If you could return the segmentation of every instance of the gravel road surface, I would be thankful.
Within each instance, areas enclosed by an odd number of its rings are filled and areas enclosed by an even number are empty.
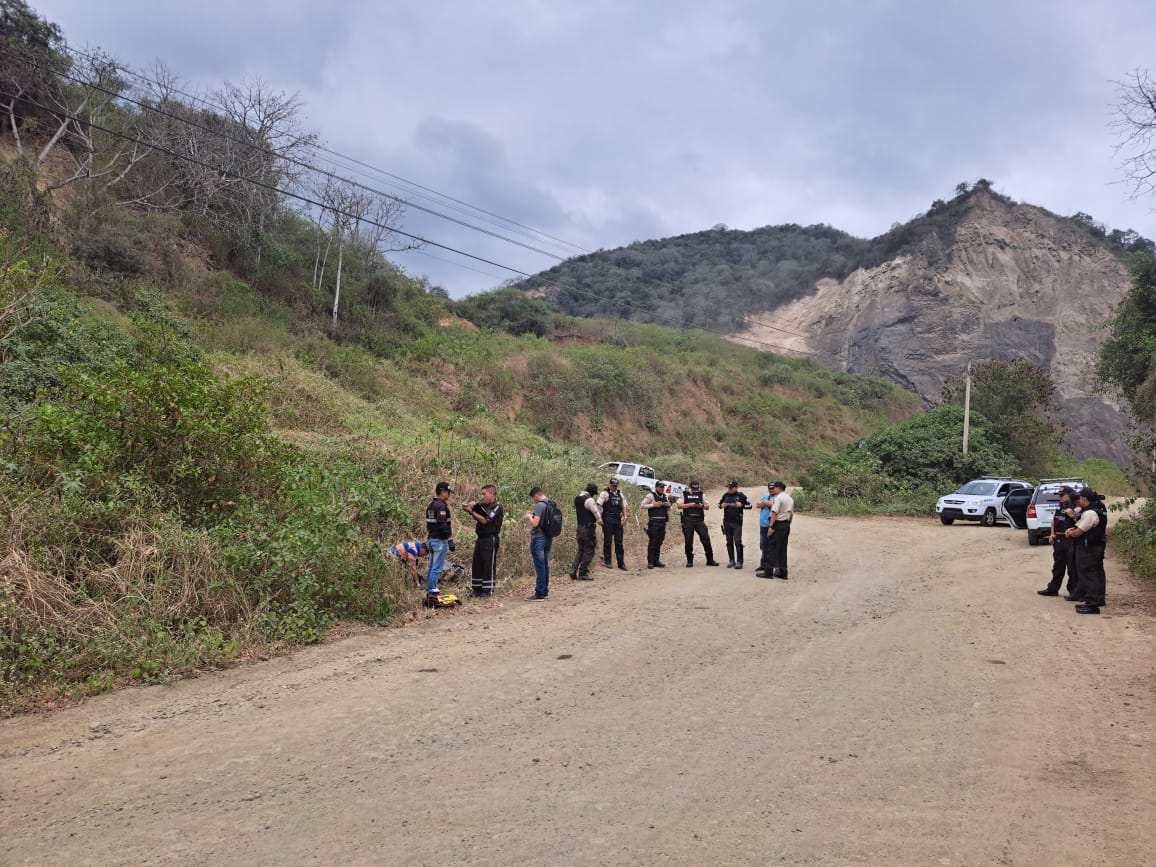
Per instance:
[[[420,625],[377,631],[284,657],[183,682],[106,694],[72,709],[0,722],[0,864],[619,864],[1130,865],[1156,863],[1156,647],[1151,595],[1109,564],[1109,606],[1101,616],[1077,616],[1063,599],[1037,597],[1051,560],[1047,548],[1028,548],[1022,532],[908,519],[831,519],[800,515],[793,530],[790,581],[756,579],[752,553],[744,571],[684,566],[674,546],[666,570],[597,571],[594,583],[570,582],[557,563],[550,600],[441,613]],[[748,519],[748,550],[757,549],[755,521]],[[712,532],[717,552],[725,552],[717,523]]]

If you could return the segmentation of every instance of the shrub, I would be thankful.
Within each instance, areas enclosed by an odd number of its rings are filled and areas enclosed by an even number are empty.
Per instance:
[[[969,453],[963,456],[961,448],[963,410],[949,405],[877,433],[847,448],[843,453],[817,464],[800,479],[805,492],[801,496],[800,507],[846,513],[883,512],[928,515],[937,497],[974,477],[989,474],[1014,474],[1018,469],[1013,458],[995,441],[991,425],[983,417],[972,412]]]
[[[472,296],[457,303],[455,309],[459,314],[481,328],[504,331],[516,336],[525,334],[546,337],[553,333],[552,312],[543,300],[532,298],[520,290],[509,288]]]
[[[123,362],[100,371],[74,367],[63,372],[59,392],[37,403],[25,417],[8,420],[9,458],[31,485],[41,489],[53,486],[65,473],[84,489],[86,498],[116,506],[140,484],[153,488],[162,506],[193,517],[269,486],[281,445],[267,432],[266,408],[258,399],[258,385],[246,379],[218,380],[203,362],[185,361],[170,365],[149,365],[138,371]]]

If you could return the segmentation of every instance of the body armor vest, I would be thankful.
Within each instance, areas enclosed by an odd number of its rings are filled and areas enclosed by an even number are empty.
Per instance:
[[[608,489],[607,492],[608,496],[602,507],[602,515],[604,523],[621,523],[623,512],[623,497],[621,493],[617,491],[612,491]]]
[[[595,525],[597,521],[595,515],[586,508],[586,501],[591,498],[589,492],[583,492],[575,497],[574,502],[576,513],[576,518],[578,526],[588,526]]]

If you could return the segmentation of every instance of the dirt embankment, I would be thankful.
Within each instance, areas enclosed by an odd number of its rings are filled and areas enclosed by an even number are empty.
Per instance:
[[[1051,558],[1014,531],[896,519],[846,520],[800,516],[793,533],[790,581],[756,579],[749,552],[745,571],[683,567],[676,548],[665,571],[599,572],[591,584],[555,579],[550,601],[467,612],[412,629],[384,630],[263,664],[176,684],[103,696],[75,709],[0,723],[0,862],[7,864],[161,863],[574,864],[696,863],[1105,865],[1146,863],[1156,850],[1154,767],[1156,631],[1143,592],[1111,566],[1109,606],[1101,617],[1075,615],[1069,602],[1038,597]]]

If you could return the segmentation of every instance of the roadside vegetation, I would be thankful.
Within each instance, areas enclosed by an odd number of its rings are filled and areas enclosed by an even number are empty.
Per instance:
[[[1083,477],[1100,492],[1121,497],[1135,493],[1135,485],[1115,464],[1099,459],[1078,460],[1063,451],[1060,433],[1050,418],[1050,398],[1055,389],[1046,372],[1025,362],[981,364],[974,373],[968,455],[962,454],[963,408],[963,381],[950,379],[944,389],[944,404],[918,417],[865,437],[831,458],[821,460],[801,476],[800,508],[839,514],[900,514],[932,517],[936,500],[969,480],[986,475],[1014,476],[1033,481],[1046,477]]]
[[[814,364],[744,349],[720,338],[653,326],[561,316],[520,292],[500,291],[459,302],[388,261],[397,238],[371,224],[400,226],[402,216],[332,180],[320,207],[302,210],[289,193],[318,178],[294,163],[310,139],[292,99],[257,88],[228,86],[212,96],[221,114],[167,90],[156,116],[157,80],[136,84],[107,58],[69,54],[59,32],[19,0],[0,0],[5,22],[0,92],[10,124],[0,127],[0,540],[0,714],[106,690],[124,683],[161,681],[324,637],[351,624],[391,624],[416,612],[420,596],[384,552],[392,543],[421,534],[423,509],[437,479],[452,480],[457,503],[477,497],[481,485],[495,481],[508,511],[500,570],[511,584],[532,572],[521,515],[531,485],[541,485],[564,505],[611,458],[645,459],[667,477],[714,484],[735,473],[754,484],[772,475],[794,477],[827,453],[921,411],[917,399],[883,379],[835,374]],[[122,150],[116,131],[170,144],[179,132],[223,169],[199,173],[160,149]],[[283,138],[238,120],[267,112],[295,135]],[[564,532],[555,549],[556,565],[572,556],[572,533]],[[244,175],[288,191],[282,196],[238,182]],[[227,130],[234,146],[224,147],[204,128]],[[89,169],[132,158],[104,177]]]
[[[1127,402],[1137,427],[1132,445],[1139,455],[1156,456],[1156,256],[1140,255],[1135,258],[1133,283],[1128,295],[1110,323],[1108,338],[1100,349],[1098,373],[1107,385],[1116,389]],[[1119,520],[1113,529],[1110,544],[1124,555],[1133,571],[1151,580],[1156,580],[1156,501],[1150,499],[1135,516]],[[1148,463],[1139,467],[1149,492],[1156,483],[1156,464]]]

